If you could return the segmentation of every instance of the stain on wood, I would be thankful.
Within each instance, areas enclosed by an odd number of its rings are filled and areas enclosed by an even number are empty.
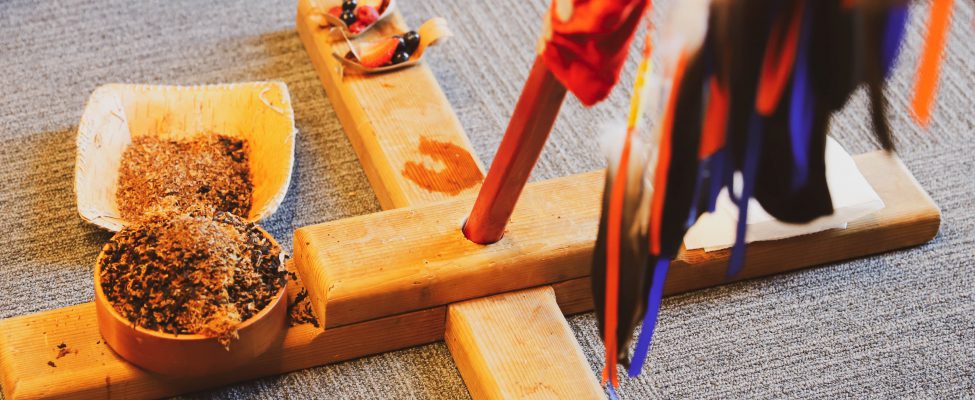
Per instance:
[[[444,165],[443,169],[433,169],[418,161],[407,161],[402,172],[403,176],[429,191],[455,195],[482,182],[484,175],[471,154],[464,147],[448,142],[437,141],[423,136],[420,140],[418,152]]]

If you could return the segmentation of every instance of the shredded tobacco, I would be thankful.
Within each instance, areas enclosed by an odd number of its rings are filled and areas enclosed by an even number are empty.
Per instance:
[[[307,290],[308,289],[302,288],[295,297],[294,301],[290,306],[289,314],[290,318],[290,326],[294,326],[312,323],[315,327],[320,327],[317,319],[313,312]]]
[[[207,213],[202,210],[185,213],[148,215],[140,222],[123,228],[106,244],[100,267],[100,279],[103,292],[117,311],[135,325],[172,334],[201,334],[217,338],[225,348],[237,337],[237,327],[267,306],[286,283],[287,272],[283,265],[281,249],[261,233],[255,225],[227,212]]]
[[[201,208],[219,212],[228,212],[246,218],[250,210],[253,187],[249,165],[249,147],[245,141],[218,134],[203,134],[189,140],[176,141],[149,136],[136,137],[122,155],[116,198],[121,216],[128,221],[136,221],[161,210],[189,210]]]

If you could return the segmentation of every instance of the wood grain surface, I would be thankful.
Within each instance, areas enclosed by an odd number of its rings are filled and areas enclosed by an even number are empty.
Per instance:
[[[473,399],[601,399],[605,396],[558,305],[552,288],[547,286],[456,303],[448,305],[445,340]]]
[[[304,278],[316,311],[327,327],[334,327],[498,293],[588,277],[597,225],[603,173],[593,172],[528,185],[503,239],[487,247],[467,241],[457,228],[470,208],[471,197],[434,205],[389,211],[297,229],[295,248],[296,268]],[[897,158],[881,151],[853,157],[864,175],[887,205],[883,210],[849,223],[848,229],[837,229],[789,239],[748,244],[745,270],[730,278],[725,271],[729,250],[706,252],[699,250],[681,252],[673,264],[666,288],[670,294],[872,254],[923,243],[937,235],[941,212]],[[588,309],[575,304],[574,309]]]

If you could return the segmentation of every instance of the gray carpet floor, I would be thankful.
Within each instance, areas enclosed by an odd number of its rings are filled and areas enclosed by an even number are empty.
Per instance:
[[[975,398],[975,101],[975,44],[973,2],[957,0],[934,120],[926,130],[915,126],[906,113],[927,7],[923,2],[913,7],[906,47],[888,92],[893,112],[890,116],[903,160],[944,211],[941,232],[931,243],[915,248],[673,297],[666,300],[646,374],[623,382],[623,398]],[[108,234],[82,222],[76,213],[73,189],[74,135],[87,96],[99,85],[112,82],[187,84],[273,79],[286,81],[292,93],[299,132],[295,178],[282,208],[263,224],[289,248],[294,227],[379,211],[378,204],[294,30],[295,1],[252,1],[0,0],[0,277],[0,319],[92,300],[92,264]],[[429,54],[429,62],[486,165],[490,163],[533,57],[533,46],[546,1],[404,0],[399,4],[413,27],[430,15],[449,18],[458,37]],[[440,343],[243,383],[190,396],[218,398],[465,398],[469,396],[444,344]],[[539,180],[597,169],[604,163],[594,151],[600,121],[622,117],[628,96],[619,89],[604,103],[590,110],[569,99],[532,179]],[[862,92],[832,124],[832,133],[854,154],[876,149]],[[602,350],[592,314],[570,317],[575,334],[595,370]],[[631,82],[635,63],[631,60],[622,80]]]

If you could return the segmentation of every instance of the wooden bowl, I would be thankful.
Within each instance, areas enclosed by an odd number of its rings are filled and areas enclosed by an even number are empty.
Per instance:
[[[100,271],[104,254],[103,250],[97,259],[94,274],[96,315],[100,332],[104,341],[120,356],[131,363],[148,371],[171,376],[188,377],[208,376],[236,369],[259,356],[280,340],[286,328],[288,310],[287,285],[283,285],[272,301],[262,310],[238,326],[239,338],[232,341],[228,350],[218,343],[217,338],[196,334],[185,334],[177,335],[138,327],[117,312],[103,292],[100,280]],[[261,228],[257,227],[275,246],[279,246],[272,236]]]
[[[110,84],[99,87],[90,96],[78,127],[75,178],[78,211],[83,219],[111,231],[117,231],[128,223],[121,217],[116,202],[116,191],[122,154],[135,137],[147,135],[170,139],[186,139],[200,134],[217,133],[246,141],[250,148],[250,168],[254,187],[251,210],[245,219],[251,223],[267,217],[279,207],[289,186],[294,162],[295,129],[294,114],[288,89],[284,82],[250,82],[221,85],[181,86]]]

